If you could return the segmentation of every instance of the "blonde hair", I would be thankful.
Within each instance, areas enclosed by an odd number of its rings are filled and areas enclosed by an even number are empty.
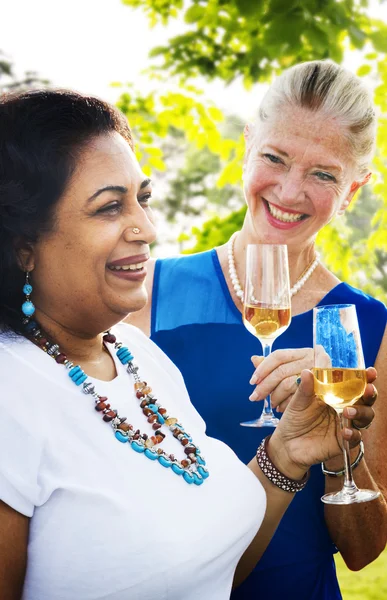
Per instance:
[[[326,115],[329,118],[336,118],[344,129],[344,133],[350,144],[359,175],[363,176],[367,174],[370,161],[374,152],[376,132],[376,117],[371,94],[360,79],[349,71],[332,62],[324,61],[310,61],[292,67],[282,73],[273,83],[264,97],[259,110],[259,120],[267,121],[274,117],[278,111],[286,105],[303,108]]]

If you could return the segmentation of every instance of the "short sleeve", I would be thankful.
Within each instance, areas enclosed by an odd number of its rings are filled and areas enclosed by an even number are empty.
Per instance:
[[[31,517],[38,502],[39,495],[38,474],[42,451],[41,444],[35,432],[26,427],[26,423],[21,421],[16,415],[12,414],[12,399],[8,400],[7,407],[2,406],[0,410],[0,499],[12,508],[26,516]]]
[[[39,470],[42,456],[44,425],[36,411],[36,407],[33,399],[32,382],[28,380],[28,376],[20,377],[21,366],[12,354],[4,350],[0,343],[0,499],[12,508],[26,516],[31,517],[34,511],[34,507],[39,504],[40,489],[39,484]]]

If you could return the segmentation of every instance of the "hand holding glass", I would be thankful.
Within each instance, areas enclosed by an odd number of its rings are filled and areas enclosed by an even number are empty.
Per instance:
[[[328,305],[314,308],[313,313],[315,393],[327,404],[334,408],[340,419],[341,431],[344,425],[343,409],[355,403],[364,393],[367,383],[362,347],[355,305]],[[345,475],[342,491],[325,494],[322,498],[323,503],[340,505],[370,501],[377,497],[381,494],[375,490],[358,489],[353,480],[349,447],[348,441],[343,440],[343,448]]]
[[[246,328],[261,342],[264,358],[270,354],[273,342],[280,335],[288,328],[291,320],[291,309],[287,245],[271,245],[261,244],[259,245],[248,245],[246,257],[246,275],[243,305],[243,321]],[[271,405],[270,394],[264,401],[264,407],[260,418],[240,424],[243,426],[254,427],[261,427],[265,426],[276,427],[279,421],[274,415]]]

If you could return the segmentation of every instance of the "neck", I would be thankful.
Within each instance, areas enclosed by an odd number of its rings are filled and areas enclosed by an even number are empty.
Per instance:
[[[61,323],[38,309],[36,309],[36,313],[33,315],[32,320],[36,320],[43,332],[54,342],[59,345],[61,351],[69,357],[73,363],[84,362],[98,362],[105,355],[104,346],[102,340],[103,333],[93,333],[82,330],[74,329]]]

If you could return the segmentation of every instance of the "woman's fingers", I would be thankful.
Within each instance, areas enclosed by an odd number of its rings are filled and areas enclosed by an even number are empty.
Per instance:
[[[261,360],[259,365],[254,364],[257,357],[252,358],[254,365],[257,367],[250,381],[252,385],[261,383],[266,378],[274,371],[281,367],[283,374],[283,378],[292,374],[293,373],[300,373],[303,368],[313,368],[313,349],[309,348],[300,348],[302,349],[276,350],[263,360]],[[297,367],[291,365],[297,362]]]
[[[360,443],[361,437],[361,432],[347,426],[343,428],[342,432],[342,436],[345,440],[349,442],[350,449],[355,447]]]
[[[283,413],[290,402],[293,396],[293,394],[291,394],[291,395],[279,404],[278,405],[274,407],[276,411],[276,412]]]
[[[305,369],[309,368],[309,359],[301,359],[280,365],[276,368],[259,383],[250,397],[251,400],[261,400],[271,393],[277,405],[278,404],[289,396],[289,394],[295,392],[297,387],[296,382],[300,372]]]
[[[363,429],[369,427],[373,420],[375,415],[374,409],[371,406],[361,405],[360,404],[352,407],[347,407],[344,411],[344,416],[351,419],[356,428]]]
[[[375,368],[374,367],[370,367],[366,369],[367,377],[367,382],[369,383],[373,383],[377,377],[377,372]]]

